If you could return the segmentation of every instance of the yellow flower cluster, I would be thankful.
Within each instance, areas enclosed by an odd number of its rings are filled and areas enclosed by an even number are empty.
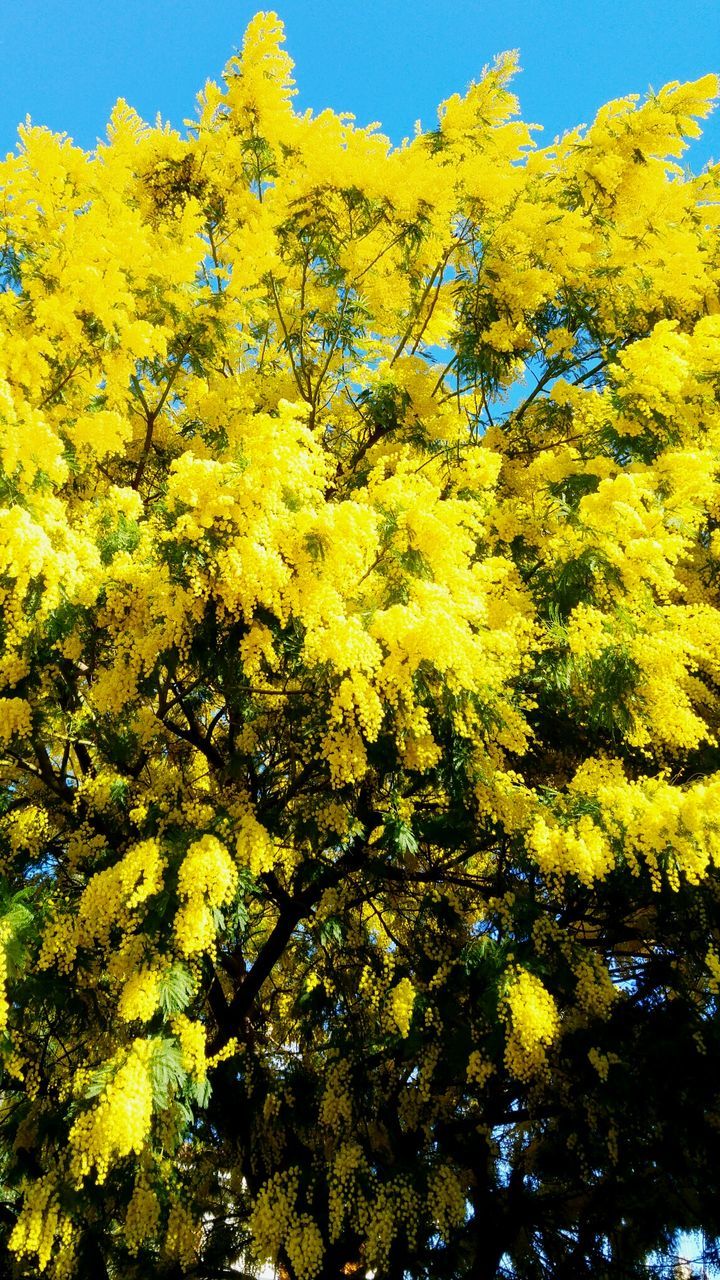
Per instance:
[[[129,977],[124,985],[118,1005],[118,1014],[126,1021],[140,1020],[144,1022],[152,1018],[158,1007],[160,995],[160,986],[161,976],[155,969],[143,967]]]
[[[10,934],[9,926],[3,922],[0,926],[0,1033],[6,1030],[10,1008],[7,988],[8,978],[8,968],[7,945]]]
[[[355,1141],[340,1144],[334,1156],[328,1191],[329,1221],[329,1236],[332,1243],[339,1239],[347,1216],[352,1207],[357,1196],[357,1186],[358,1174],[363,1175],[366,1165],[361,1148]]]
[[[202,1236],[202,1226],[183,1202],[175,1201],[170,1208],[164,1242],[164,1252],[169,1259],[176,1261],[184,1268],[191,1268],[196,1261],[199,1253]]]
[[[251,812],[244,812],[237,821],[236,852],[240,865],[249,867],[253,874],[257,875],[272,868],[278,855],[274,843],[266,830]]]
[[[0,821],[0,831],[7,839],[13,853],[26,852],[40,854],[51,829],[48,815],[39,805],[29,803],[26,807],[6,815]]]
[[[124,1226],[125,1239],[130,1253],[135,1255],[145,1243],[157,1235],[160,1219],[160,1206],[155,1192],[143,1175],[137,1179],[126,1212]]]
[[[181,1014],[174,1017],[172,1023],[172,1028],[179,1040],[184,1068],[193,1077],[198,1080],[203,1080],[207,1074],[206,1041],[206,1031],[202,1023],[191,1019]]]
[[[476,1084],[480,1090],[495,1071],[495,1066],[480,1050],[473,1050],[469,1056],[468,1063],[466,1070],[466,1077],[468,1082]]]
[[[718,860],[717,834],[720,829],[720,777],[715,775],[683,787],[661,775],[628,779],[620,762],[605,758],[586,762],[576,773],[571,784],[571,791],[601,802],[605,830],[617,843],[627,864],[637,873],[644,863],[654,888],[660,889],[664,873],[670,886],[677,889],[682,879],[691,884],[699,884]]]
[[[324,1255],[324,1245],[321,1233],[315,1221],[307,1214],[300,1214],[294,1220],[286,1238],[285,1245],[290,1263],[298,1280],[311,1280],[321,1272]]]
[[[136,921],[138,911],[162,889],[165,863],[157,840],[147,840],[132,846],[118,862],[90,877],[81,896],[74,915],[57,912],[51,915],[44,929],[39,965],[42,969],[55,965],[61,970],[68,970],[73,963],[78,948],[98,944],[105,949],[109,949],[113,929],[121,930],[127,935]],[[137,997],[141,1002],[138,1007],[147,1011],[151,1000],[152,979],[146,974],[141,978],[139,974],[128,991],[129,1008]],[[122,949],[115,956],[116,963],[123,955]],[[145,992],[144,1005],[140,993],[142,988]]]
[[[591,953],[574,962],[573,968],[576,980],[577,1001],[583,1011],[593,1017],[606,1018],[619,993],[608,970],[599,956]]]
[[[603,1053],[593,1046],[588,1052],[588,1059],[602,1081],[606,1082],[608,1077],[610,1066],[620,1061],[618,1055],[611,1053]]]
[[[255,1201],[250,1223],[256,1255],[275,1263],[281,1248],[285,1248],[298,1280],[313,1280],[321,1271],[324,1254],[324,1244],[318,1227],[310,1215],[297,1211],[296,1204],[299,1188],[299,1170],[291,1168],[285,1174],[275,1174],[265,1183]]]
[[[349,1215],[354,1210],[355,1220],[364,1240],[363,1249],[367,1264],[373,1269],[382,1271],[388,1267],[391,1247],[402,1231],[408,1241],[413,1246],[417,1239],[418,1222],[423,1208],[421,1198],[407,1176],[399,1175],[382,1183],[373,1179],[360,1179],[352,1189],[345,1204]]]
[[[31,708],[28,702],[18,697],[1,697],[0,702],[0,741],[7,743],[15,736],[21,736],[29,734],[31,729]]]
[[[428,1205],[441,1236],[446,1240],[450,1238],[454,1229],[463,1223],[467,1215],[466,1196],[457,1172],[448,1165],[441,1165],[434,1173],[428,1185]]]
[[[503,1012],[508,1027],[505,1051],[505,1063],[509,1071],[519,1080],[530,1080],[547,1072],[547,1049],[557,1037],[559,1030],[559,1015],[554,999],[537,976],[519,968],[512,975],[504,997]]]
[[[156,840],[146,840],[131,847],[118,862],[91,877],[83,893],[79,904],[76,928],[76,941],[78,945],[86,945],[96,941],[107,943],[112,927],[128,928],[137,909],[142,906],[162,889],[165,861]]]
[[[71,1220],[60,1207],[57,1182],[53,1176],[44,1176],[27,1185],[24,1191],[21,1209],[11,1233],[8,1248],[20,1258],[36,1254],[38,1270],[43,1273],[51,1261],[57,1261],[59,1255],[72,1248],[73,1228]]]
[[[614,866],[614,855],[604,832],[586,815],[579,818],[576,823],[563,826],[556,822],[551,824],[543,816],[538,816],[527,837],[528,850],[545,875],[576,875],[582,883],[589,885],[595,880],[604,878]]]
[[[178,947],[183,955],[192,956],[213,948],[218,923],[216,914],[221,907],[231,901],[236,889],[237,873],[233,861],[220,841],[210,835],[205,835],[190,845],[180,868],[178,878],[178,892],[182,902],[175,916],[174,929]]]
[[[415,988],[409,978],[404,977],[394,986],[390,994],[390,1002],[393,1020],[402,1037],[406,1037],[409,1033],[416,996]]]
[[[150,1070],[154,1047],[152,1041],[136,1039],[115,1070],[96,1103],[77,1118],[70,1129],[71,1170],[78,1186],[95,1169],[98,1185],[104,1182],[112,1164],[132,1153],[139,1155],[145,1145],[151,1126],[153,1106]]]
[[[326,1076],[319,1117],[321,1124],[336,1132],[340,1131],[352,1122],[353,1108],[350,1074],[350,1065],[347,1059],[337,1058],[328,1062],[326,1069]]]

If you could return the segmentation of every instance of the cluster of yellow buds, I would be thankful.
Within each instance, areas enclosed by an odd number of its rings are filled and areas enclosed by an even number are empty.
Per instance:
[[[150,1077],[150,1066],[154,1046],[151,1040],[135,1039],[125,1058],[103,1091],[98,1102],[76,1119],[70,1131],[71,1165],[77,1185],[95,1168],[99,1185],[104,1182],[111,1164],[130,1153],[140,1154],[146,1142],[152,1119],[152,1089]]]
[[[466,1078],[469,1083],[474,1083],[481,1089],[495,1070],[494,1064],[487,1059],[479,1050],[473,1050],[469,1056],[466,1072]]]
[[[232,899],[237,883],[237,870],[226,849],[216,837],[207,834],[191,844],[179,870],[178,889],[182,902],[175,916],[175,934],[179,950],[183,955],[192,956],[211,949],[214,945],[217,925],[216,911]]]
[[[72,1241],[73,1229],[71,1219],[61,1210],[55,1178],[48,1175],[33,1182],[25,1189],[22,1207],[10,1237],[9,1249],[19,1257],[36,1254],[39,1272],[45,1271],[49,1263],[63,1247],[67,1248]]]
[[[181,1267],[190,1268],[196,1262],[202,1241],[202,1229],[201,1225],[186,1206],[176,1201],[170,1207],[164,1245],[164,1252],[167,1257],[179,1263]]]
[[[409,978],[403,977],[393,988],[390,994],[390,1003],[393,1021],[403,1037],[408,1037],[415,1003],[416,993],[415,989]]]
[[[299,1189],[299,1169],[292,1168],[284,1172],[275,1174],[265,1183],[256,1200],[250,1222],[255,1251],[260,1258],[276,1262],[283,1247],[286,1251],[298,1280],[314,1280],[321,1270],[324,1253],[324,1247],[321,1234],[314,1220],[306,1213],[299,1212],[296,1205]]]
[[[428,1207],[442,1237],[447,1240],[454,1229],[462,1223],[467,1215],[466,1198],[457,1172],[447,1165],[441,1165],[433,1174],[428,1183]]]
[[[149,1184],[145,1175],[141,1173],[136,1181],[132,1196],[128,1204],[125,1219],[125,1239],[129,1252],[135,1256],[145,1242],[152,1239],[156,1235],[160,1219],[160,1206],[156,1193]]]
[[[516,969],[512,977],[504,998],[503,1013],[509,1027],[505,1051],[505,1062],[509,1071],[518,1079],[529,1080],[545,1073],[547,1068],[546,1055],[548,1047],[556,1037],[559,1029],[559,1017],[554,999],[537,977],[524,969]]]

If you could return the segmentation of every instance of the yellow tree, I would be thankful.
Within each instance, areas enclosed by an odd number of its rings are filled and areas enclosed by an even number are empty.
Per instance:
[[[42,128],[21,128],[19,149],[1,164],[0,425],[0,1015],[3,1274],[89,1280],[229,1276],[271,1260],[291,1280],[373,1273],[391,1278],[633,1276],[684,1227],[719,1235],[720,1035],[719,487],[720,266],[717,167],[695,177],[676,163],[718,89],[715,77],[607,105],[590,128],[538,147],[508,86],[517,62],[505,54],[466,93],[441,105],[438,128],[398,147],[346,116],[297,114],[279,20],[259,13],[219,86],[208,82],[186,135],[146,124],[120,101],[103,144],[89,154]]]

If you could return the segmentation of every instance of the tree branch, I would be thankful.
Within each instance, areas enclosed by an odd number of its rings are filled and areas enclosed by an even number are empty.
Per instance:
[[[352,871],[360,865],[365,851],[365,840],[358,838],[340,858],[310,885],[290,897],[280,911],[274,927],[252,966],[246,974],[228,1006],[227,1015],[208,1048],[209,1057],[215,1055],[226,1046],[233,1036],[240,1032],[261,989],[284,952],[299,922],[313,910],[326,890],[341,882]]]

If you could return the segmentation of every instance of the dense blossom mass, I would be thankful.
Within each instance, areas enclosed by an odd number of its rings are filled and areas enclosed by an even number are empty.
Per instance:
[[[502,55],[466,93],[442,104],[437,127],[397,146],[345,115],[294,111],[291,66],[275,14],[258,14],[219,85],[208,82],[185,132],[147,124],[122,100],[94,152],[30,123],[0,168],[0,1021],[3,1274],[69,1280],[224,1277],[271,1261],[288,1280],[375,1274],[381,1278],[628,1276],[683,1227],[720,1235],[720,1029],[720,476],[720,169],[695,176],[678,162],[719,88],[715,77],[609,103],[592,122],[547,145],[517,115],[514,55]]]

